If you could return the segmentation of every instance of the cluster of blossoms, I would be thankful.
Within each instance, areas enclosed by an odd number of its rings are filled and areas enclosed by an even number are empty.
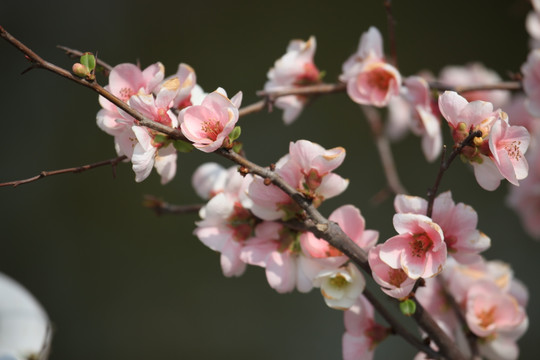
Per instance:
[[[238,111],[242,98],[241,91],[229,100],[226,92],[221,87],[209,94],[204,94],[201,88],[196,85],[196,78],[194,70],[186,64],[180,64],[177,73],[173,76],[164,80],[164,66],[160,63],[154,64],[141,71],[136,65],[125,63],[113,68],[109,76],[109,84],[105,88],[118,98],[126,103],[133,109],[154,122],[173,128],[179,128],[187,139],[197,148],[206,152],[211,152],[222,146],[238,120]],[[97,123],[100,128],[114,137],[115,147],[118,155],[125,155],[132,163],[137,183],[147,178],[154,166],[160,176],[162,184],[172,181],[176,173],[177,150],[174,143],[158,132],[138,125],[138,121],[130,115],[101,96],[99,100],[102,108],[97,115]]]
[[[401,301],[408,299],[421,279],[427,285],[418,289],[419,300],[432,314],[443,330],[458,343],[467,336],[443,293],[451,294],[466,320],[467,331],[482,339],[481,353],[491,358],[512,359],[517,357],[516,341],[528,327],[524,309],[527,298],[526,289],[514,279],[509,268],[496,262],[488,262],[479,254],[490,246],[490,238],[477,229],[477,214],[469,205],[455,203],[449,190],[435,198],[430,211],[427,199],[399,194],[395,199],[394,227],[398,234],[377,245],[378,231],[367,230],[360,210],[352,205],[341,206],[329,216],[367,256],[372,277],[384,293]],[[374,321],[373,307],[362,294],[367,281],[346,255],[302,227],[307,214],[289,195],[267,180],[213,163],[206,163],[197,169],[192,180],[196,193],[208,202],[200,211],[200,219],[194,233],[204,245],[220,253],[221,268],[225,276],[241,276],[249,265],[264,267],[269,286],[281,293],[297,290],[304,293],[319,287],[327,306],[345,311],[344,358],[348,360],[371,358],[376,345],[389,334],[389,330]],[[358,49],[344,64],[339,80],[345,84],[349,97],[358,104],[389,108],[388,136],[399,139],[407,128],[422,138],[422,150],[429,161],[436,160],[442,149],[441,115],[446,121],[463,160],[472,164],[476,178],[482,189],[495,190],[503,178],[516,185],[528,176],[528,162],[524,155],[530,143],[530,125],[524,121],[510,124],[508,114],[492,105],[506,106],[510,102],[508,92],[469,92],[465,97],[448,90],[435,100],[430,89],[431,75],[411,76],[403,80],[397,68],[385,59],[380,31],[372,27],[362,35]],[[181,63],[176,74],[165,80],[163,65],[156,63],[143,70],[131,64],[121,64],[112,69],[107,89],[146,118],[181,131],[192,147],[210,153],[221,147],[232,148],[234,139],[229,137],[238,121],[242,92],[229,99],[223,88],[206,95],[196,83],[195,71],[187,65]],[[138,126],[137,120],[105,99],[99,98],[103,108],[98,114],[98,126],[114,137],[117,152],[132,161],[137,181],[143,181],[155,167],[164,184],[175,176],[177,143],[159,132]],[[289,152],[271,168],[281,179],[317,207],[324,201],[345,191],[349,182],[333,172],[345,159],[345,150],[341,147],[327,149],[306,139],[290,143]],[[321,74],[313,61],[317,41],[312,36],[308,41],[294,40],[267,75],[266,91],[284,91],[321,82]],[[501,81],[497,75],[477,63],[464,67],[448,67],[442,71],[439,80],[453,86],[462,86],[480,81],[486,84]],[[305,96],[289,95],[276,98],[274,104],[283,110],[283,119],[287,125],[296,119],[309,99]],[[535,95],[535,86],[525,82],[525,90]],[[522,100],[522,107],[534,108],[530,101]],[[533,71],[524,66],[524,75]],[[462,351],[470,349],[463,342]]]

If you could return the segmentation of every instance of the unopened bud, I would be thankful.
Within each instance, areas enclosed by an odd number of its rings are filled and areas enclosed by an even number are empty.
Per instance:
[[[83,78],[87,77],[90,73],[90,71],[87,67],[80,63],[75,63],[72,68],[73,73],[82,78]]]

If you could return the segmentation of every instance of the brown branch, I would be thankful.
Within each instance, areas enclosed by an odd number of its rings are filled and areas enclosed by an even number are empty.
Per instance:
[[[477,85],[469,86],[454,86],[437,82],[429,82],[429,88],[440,91],[454,91],[459,93],[463,93],[477,91],[505,90],[513,91],[517,91],[522,90],[522,86],[520,82],[516,81],[501,82],[494,84]]]
[[[367,272],[371,274],[366,252],[351,240],[337,224],[328,220],[312,205],[310,200],[306,198],[285,182],[281,177],[271,170],[261,167],[249,161],[240,155],[228,149],[220,148],[216,152],[247,169],[252,173],[270,181],[291,197],[306,213],[308,218],[305,222],[308,229],[316,236],[325,240],[349,257],[349,259]],[[181,131],[149,120],[100,86],[96,81],[77,78],[67,71],[45,61],[22,43],[13,37],[0,26],[0,37],[5,39],[23,53],[32,64],[31,68],[43,68],[93,90],[138,120],[138,125],[162,132],[173,139],[185,139]],[[337,92],[345,90],[345,84],[322,84],[309,87],[304,87],[285,92],[261,93],[271,100],[276,97],[295,94],[300,95]],[[451,341],[428,315],[424,313],[427,318],[423,324],[423,328],[434,340],[441,350],[453,346]],[[450,358],[462,359],[461,355]],[[407,341],[410,337],[404,336]]]
[[[379,113],[373,107],[367,106],[360,106],[367,119],[371,129],[372,134],[376,144],[381,161],[388,186],[394,194],[409,194],[401,183],[399,177],[395,164],[388,138],[384,134],[382,121]]]
[[[178,205],[170,204],[154,196],[150,195],[144,195],[143,206],[151,209],[159,216],[167,214],[176,214],[174,215],[182,214],[198,212],[204,205],[203,204],[183,205]]]
[[[469,134],[453,151],[450,155],[448,159],[445,159],[446,151],[446,146],[443,146],[443,153],[441,157],[441,162],[437,176],[433,187],[428,190],[428,203],[426,215],[430,218],[432,216],[433,208],[434,201],[437,194],[440,183],[445,172],[449,167],[458,154],[460,154],[465,146],[467,146],[471,144],[475,137],[482,137],[482,132],[478,130]]]
[[[16,187],[20,185],[25,184],[36,181],[49,176],[64,174],[69,173],[78,173],[82,172],[102,166],[111,165],[113,170],[113,177],[117,176],[115,170],[117,164],[128,158],[124,155],[118,157],[111,159],[91,164],[75,167],[57,170],[47,171],[43,171],[39,174],[33,177],[27,179],[12,181],[10,182],[0,183],[0,187],[11,186]]]
[[[50,71],[74,82],[78,84],[93,90],[126,112],[138,121],[138,125],[146,127],[166,134],[173,139],[177,139],[186,140],[179,129],[174,129],[148,119],[99,85],[95,80],[88,80],[80,78],[72,74],[68,71],[64,69],[46,61],[40,57],[29,48],[11,35],[4,28],[0,26],[0,36],[6,40],[25,55],[26,59],[32,63],[31,67],[27,69],[40,68]]]
[[[78,50],[72,49],[61,45],[57,45],[57,49],[58,48],[64,51],[70,58],[77,59],[81,57],[84,53]],[[101,66],[104,70],[103,72],[105,76],[108,76],[113,67],[107,63],[100,59],[99,59],[96,54],[96,61],[97,65]]]
[[[385,9],[387,17],[387,25],[389,37],[390,46],[391,64],[397,68],[398,65],[397,60],[397,51],[396,40],[395,27],[396,23],[392,11],[391,0],[384,0],[383,5]]]
[[[240,117],[261,111],[267,107],[267,101],[265,100],[261,100],[257,102],[246,106],[239,109],[239,117]]]
[[[266,90],[257,91],[257,96],[265,97],[272,101],[279,97],[291,95],[311,95],[328,94],[333,93],[342,92],[346,90],[346,84],[342,83],[332,84],[322,83],[314,85],[298,87],[293,87],[289,89],[274,91],[264,91]]]

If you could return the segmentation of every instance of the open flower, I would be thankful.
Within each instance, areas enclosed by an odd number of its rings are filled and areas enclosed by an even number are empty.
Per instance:
[[[221,147],[229,134],[234,128],[239,116],[238,111],[242,97],[242,92],[237,93],[232,99],[228,98],[226,93],[223,89],[219,88],[204,98],[201,104],[188,107],[182,110],[179,116],[180,126],[183,134],[191,141],[195,147],[204,152],[212,152]]]
[[[399,299],[405,298],[411,291],[416,281],[410,278],[409,278],[405,272],[401,269],[396,269],[392,268],[382,261],[381,260],[379,254],[382,244],[379,244],[370,250],[368,258],[370,267],[372,271],[373,279],[381,286],[381,290],[390,296]]]
[[[382,46],[382,37],[379,31],[375,27],[371,27],[368,31],[362,35],[357,52],[350,57],[343,65],[343,72],[339,79],[347,83],[347,93],[352,100],[360,104],[369,105],[380,107],[386,106],[392,97],[399,94],[401,83],[402,82],[400,73],[396,68],[385,61]]]
[[[398,214],[394,215],[393,222],[395,228],[399,234],[389,239],[381,246],[379,255],[381,260],[394,269],[402,269],[411,279],[426,278],[434,276],[441,272],[446,261],[447,251],[442,229],[428,217],[423,215],[413,214]]]
[[[270,69],[267,74],[268,80],[264,86],[264,91],[277,91],[314,84],[320,82],[320,73],[313,61],[316,48],[316,40],[313,35],[306,42],[299,40],[292,40],[287,48],[286,54],[276,61],[273,68]],[[290,95],[277,98],[274,103],[276,107],[284,110],[283,117],[284,124],[290,124],[298,117],[307,101],[306,97],[295,95]]]
[[[332,308],[343,310],[349,309],[356,301],[365,288],[366,283],[363,276],[353,263],[347,265],[336,269],[329,269],[321,271],[314,279],[314,285],[321,288],[321,292],[327,305]]]
[[[435,199],[433,206],[432,220],[440,226],[443,232],[448,253],[459,262],[465,264],[475,263],[481,259],[479,253],[489,248],[490,244],[490,238],[477,229],[478,216],[475,210],[471,207],[462,203],[455,204],[452,198],[452,192],[448,191],[438,195]],[[412,213],[424,215],[427,211],[427,201],[419,197],[403,195],[397,195],[393,204],[397,213]]]
[[[528,173],[528,166],[524,154],[528,147],[530,141],[530,137],[525,127],[508,125],[508,115],[499,109],[494,112],[492,103],[481,101],[474,101],[469,103],[466,99],[454,92],[446,91],[439,99],[439,107],[443,116],[447,121],[452,130],[452,135],[457,146],[473,132],[479,131],[480,135],[475,137],[471,143],[464,147],[461,152],[462,157],[468,160],[473,165],[475,176],[480,186],[487,190],[495,190],[499,185],[501,179],[505,178],[513,184],[518,185],[518,180],[524,179]]]

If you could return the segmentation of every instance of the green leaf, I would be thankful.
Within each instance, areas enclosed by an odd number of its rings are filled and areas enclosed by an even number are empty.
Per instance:
[[[241,142],[237,142],[233,144],[232,150],[236,153],[240,153],[241,149],[242,151],[243,144]]]
[[[240,126],[236,126],[231,132],[229,135],[230,141],[233,142],[240,137],[241,133],[241,129]]]
[[[319,80],[322,80],[326,75],[326,71],[324,70],[322,71],[320,71],[319,76]]]
[[[184,153],[186,153],[191,152],[194,148],[195,147],[191,144],[182,140],[177,140],[173,142],[173,145],[177,151]]]
[[[414,301],[410,299],[408,299],[401,302],[400,303],[400,309],[403,314],[407,316],[410,316],[414,314],[416,310],[416,305]]]
[[[154,137],[153,141],[156,143],[163,144],[168,140],[169,140],[168,136],[164,134],[156,134]]]
[[[91,53],[87,52],[82,55],[80,60],[81,64],[82,64],[88,68],[90,72],[91,71],[94,70],[96,66],[96,63],[94,55]]]

